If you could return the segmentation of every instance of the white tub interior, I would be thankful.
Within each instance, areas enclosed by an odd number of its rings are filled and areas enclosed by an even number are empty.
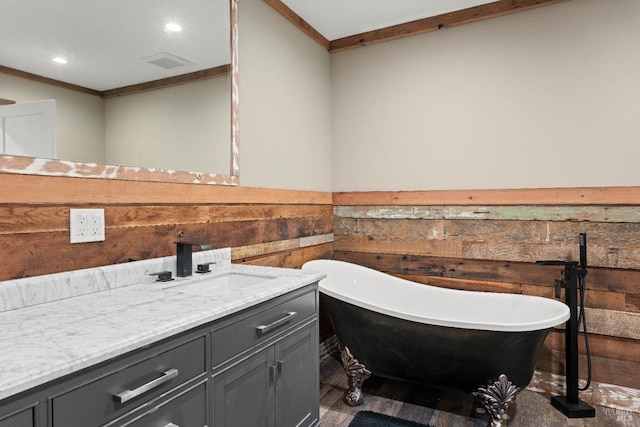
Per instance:
[[[407,320],[435,325],[460,328],[500,331],[527,331],[545,329],[559,325],[569,319],[569,308],[562,302],[547,298],[515,294],[455,290],[426,285],[399,278],[362,266],[341,261],[325,260],[313,260],[304,264],[302,270],[322,271],[328,276],[320,282],[320,291],[325,294],[357,306]]]

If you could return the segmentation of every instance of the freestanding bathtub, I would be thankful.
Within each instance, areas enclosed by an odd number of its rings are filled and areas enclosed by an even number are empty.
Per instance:
[[[426,285],[399,278],[355,264],[330,260],[315,260],[304,263],[303,270],[323,271],[328,276],[319,283],[321,306],[328,314],[340,344],[342,361],[349,378],[349,389],[345,396],[345,402],[353,406],[361,404],[361,384],[370,374],[438,387],[470,392],[480,398],[492,417],[494,426],[499,426],[506,417],[506,410],[519,391],[531,381],[541,346],[551,327],[561,324],[569,318],[569,308],[561,302],[546,298],[513,294],[453,290]]]

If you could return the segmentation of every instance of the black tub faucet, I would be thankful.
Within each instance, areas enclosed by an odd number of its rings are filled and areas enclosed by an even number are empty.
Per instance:
[[[177,252],[176,275],[178,277],[187,277],[193,275],[192,264],[192,250],[193,246],[199,247],[201,250],[205,250],[212,249],[212,244],[198,244],[186,242],[175,242],[177,246]]]

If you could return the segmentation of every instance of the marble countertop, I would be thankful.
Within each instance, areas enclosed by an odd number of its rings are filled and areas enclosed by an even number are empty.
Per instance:
[[[14,281],[0,282],[0,302],[4,301],[4,309],[0,304],[0,400],[31,388],[179,333],[226,316],[315,282],[325,277],[322,273],[312,273],[291,269],[230,264],[230,251],[208,251],[212,257],[222,261],[209,273],[162,283],[149,279],[149,270],[159,268],[158,262],[145,261],[115,266],[121,272],[102,284],[86,293],[77,284],[78,280],[90,281],[94,286],[110,274],[109,266],[85,270],[83,274],[73,272]],[[246,275],[270,276],[275,278],[241,289],[223,289],[217,292],[194,292],[187,290],[191,283],[212,279],[228,273],[240,273]],[[46,289],[42,282],[64,284],[63,289],[49,292],[49,297],[43,299],[36,290]],[[170,267],[175,257],[168,257],[161,261]],[[194,260],[194,265],[207,257],[199,253],[200,261]],[[139,269],[138,274],[131,274],[131,267]],[[122,271],[128,275],[126,280],[122,280]],[[68,279],[69,274],[78,276],[73,280]],[[3,285],[8,292],[3,295]],[[15,302],[21,298],[21,305]],[[114,280],[120,282],[115,287]]]

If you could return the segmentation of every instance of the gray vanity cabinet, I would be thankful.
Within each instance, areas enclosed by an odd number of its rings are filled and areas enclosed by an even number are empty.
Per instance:
[[[152,426],[167,427],[195,427],[206,426],[207,413],[206,395],[206,380],[171,398],[157,406],[151,406],[147,412],[137,415],[105,425],[104,427],[118,426],[119,427],[148,427]]]
[[[283,427],[296,426],[307,427],[319,425],[318,334],[317,319],[318,297],[316,283],[277,297],[242,311],[182,333],[20,394],[0,401],[0,427]]]
[[[213,386],[213,427],[302,427],[319,425],[318,338],[316,310],[316,293],[307,291],[275,306],[267,306],[256,312],[248,313],[236,322],[224,326],[213,332],[214,365]],[[227,342],[227,348],[215,349],[223,342]],[[222,354],[238,354],[226,360]]]
[[[0,427],[34,427],[34,408],[29,408],[7,416],[3,418],[0,418]]]
[[[312,323],[293,332],[278,343],[275,353],[276,366],[275,395],[275,403],[276,427],[283,426],[309,426],[316,425],[319,420],[319,404],[318,349],[317,322]]]
[[[134,363],[109,365],[106,372],[95,371],[90,373],[87,381],[65,390],[61,393],[50,397],[52,410],[52,427],[83,426],[93,426],[102,425],[115,417],[141,407],[159,405],[153,399],[174,390],[178,390],[179,386],[200,378],[206,378],[207,368],[205,360],[206,336],[202,335],[197,338],[160,352],[155,351],[143,353],[145,356],[133,358]],[[119,422],[111,425],[126,425]],[[202,403],[203,414],[206,403]]]
[[[273,389],[269,372],[270,362],[269,351],[264,350],[227,369],[214,376],[213,427],[222,426],[227,427],[274,426],[270,408],[273,404]]]
[[[206,427],[208,414],[207,391],[209,376],[207,353],[209,340],[207,329],[201,328],[168,339],[64,377],[0,402],[0,427],[126,427],[157,426]]]

